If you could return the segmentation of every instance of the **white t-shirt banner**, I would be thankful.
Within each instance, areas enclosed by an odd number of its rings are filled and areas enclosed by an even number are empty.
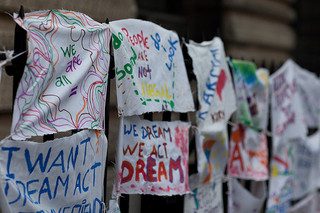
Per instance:
[[[213,40],[200,43],[198,43],[191,41],[186,45],[188,49],[188,53],[192,59],[193,66],[193,70],[197,79],[198,93],[198,98],[200,106],[200,109],[197,114],[197,120],[200,129],[202,129],[213,124],[221,123],[221,125],[226,125],[225,121],[228,121],[232,113],[236,110],[235,95],[232,83],[232,79],[230,73],[226,60],[223,44],[219,37],[215,37]]]
[[[292,141],[294,144],[294,149],[293,153],[294,159],[293,169],[294,177],[294,193],[293,198],[295,199],[299,199],[301,198],[311,191],[313,186],[310,181],[312,181],[311,179],[311,175],[312,169],[317,169],[317,167],[312,168],[313,164],[313,155],[314,153],[310,150],[308,145],[309,141],[306,139],[295,139]]]
[[[297,76],[296,80],[297,78],[298,91],[300,95],[302,103],[303,102],[302,106],[304,111],[304,116],[305,116],[308,127],[313,128],[317,128],[319,123],[320,107],[320,81],[316,74],[302,68],[293,62],[292,63],[294,64],[295,72]]]
[[[267,207],[266,212],[270,213],[279,212],[287,212],[290,206],[290,202],[293,197],[293,189],[294,185],[293,174],[293,168],[294,158],[293,154],[294,144],[289,142],[285,143],[283,142],[278,146],[276,150],[273,148],[273,155],[271,159],[271,173],[269,181],[269,193],[267,203]]]
[[[236,93],[237,103],[237,121],[241,123],[246,125],[251,126],[256,129],[260,129],[261,123],[265,116],[265,112],[264,108],[266,103],[261,101],[268,97],[265,93],[265,82],[261,82],[256,73],[257,68],[255,64],[248,61],[234,60],[229,61],[234,75],[234,81]]]
[[[15,21],[23,28],[27,31],[28,41],[28,55],[25,68],[18,88],[14,106],[13,120],[12,125],[11,132],[13,140],[23,140],[32,136],[40,136],[75,129],[95,129],[102,130],[104,122],[104,114],[110,54],[109,56],[110,30],[108,25],[99,23],[82,13],[62,10],[52,10],[48,11],[40,11],[25,14],[24,20],[20,18],[15,13]]]
[[[194,104],[182,53],[178,36],[175,32],[167,30],[153,23],[135,19],[128,19],[110,22],[113,43],[117,91],[118,115],[121,116],[140,115],[146,112],[153,112],[168,111],[183,112],[194,111]]]
[[[184,194],[190,192],[188,180],[188,154],[189,132],[190,123],[178,121],[167,122],[161,121],[156,121],[140,120],[138,116],[120,118],[119,138],[116,170],[117,178],[114,191],[118,194],[122,193],[127,194],[142,194],[167,195]]]
[[[273,149],[277,149],[279,145],[280,141],[286,142],[291,139],[298,138],[305,138],[307,133],[307,127],[305,119],[303,112],[302,103],[303,103],[301,99],[298,91],[297,76],[295,72],[295,65],[293,61],[289,59],[274,73],[270,77],[271,103],[271,113],[273,141]]]
[[[102,131],[92,130],[84,130],[69,137],[57,139],[43,143],[24,141],[3,140],[0,144],[0,209],[4,212],[101,212],[103,208],[102,197],[104,192],[103,185],[105,162],[107,150],[107,139]]]
[[[244,179],[263,180],[268,180],[268,153],[267,140],[265,134],[262,132],[260,133],[248,127],[246,127],[240,124],[235,124],[233,127],[229,148],[228,175],[235,177]]]
[[[184,200],[184,213],[223,213],[224,211],[223,207],[222,188],[222,181],[221,179],[211,183],[209,183],[192,188],[192,190],[191,194],[189,194],[185,195]],[[190,183],[190,186],[194,185],[198,185],[194,183],[192,183],[193,179],[191,175],[189,179]]]
[[[263,181],[258,182],[254,181],[251,182],[250,191],[249,191],[240,184],[237,179],[231,178],[229,184],[230,190],[229,188],[230,193],[228,197],[228,212],[231,213],[257,213],[261,212],[262,207],[265,200],[267,196],[267,190],[266,183]]]
[[[225,127],[220,131],[215,132],[213,131],[202,131],[204,132],[196,131],[196,139],[197,161],[197,169],[200,176],[200,182],[203,184],[211,182],[222,177],[223,177],[225,169],[228,159],[228,137],[226,127]]]

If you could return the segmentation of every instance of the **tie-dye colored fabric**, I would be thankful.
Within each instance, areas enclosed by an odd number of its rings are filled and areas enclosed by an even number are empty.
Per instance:
[[[52,10],[50,11],[40,11],[26,14],[24,19],[19,18],[15,13],[15,21],[27,31],[28,47],[28,55],[24,72],[19,85],[14,106],[13,122],[11,132],[14,140],[21,140],[33,136],[39,136],[75,129],[103,129],[105,101],[107,85],[107,81],[110,57],[109,52],[110,31],[108,25],[99,23],[82,13],[60,10]]]

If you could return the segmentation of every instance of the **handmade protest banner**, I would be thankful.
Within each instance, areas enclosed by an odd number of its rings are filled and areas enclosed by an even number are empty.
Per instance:
[[[4,212],[102,212],[103,206],[102,198],[104,190],[103,185],[105,162],[107,150],[107,139],[102,131],[94,130],[84,130],[69,137],[57,139],[43,143],[39,143],[27,141],[22,141],[4,140],[0,142],[0,209]]]
[[[241,185],[237,179],[231,178],[229,182],[229,189],[230,193],[228,197],[228,212],[231,213],[257,213],[261,212],[262,207],[265,200],[267,196],[267,190],[266,183],[263,181],[255,182],[257,181],[252,181],[251,184],[250,191],[245,188]]]
[[[302,138],[306,137],[307,129],[305,118],[303,113],[302,102],[298,91],[297,78],[295,71],[295,65],[293,61],[289,59],[274,73],[270,77],[271,103],[271,107],[272,111],[271,113],[273,141],[273,149],[277,149],[281,141],[286,142],[291,139],[296,138]]]
[[[14,140],[23,140],[32,136],[40,136],[73,129],[95,129],[102,130],[104,122],[104,114],[106,95],[109,64],[110,57],[109,53],[110,49],[110,30],[108,25],[99,23],[82,13],[62,10],[52,10],[48,11],[39,11],[26,14],[23,20],[15,13],[14,20],[23,28],[27,31],[28,39],[28,55],[25,69],[18,88],[14,106],[13,120],[12,124],[11,133]]]
[[[293,174],[293,163],[294,158],[293,154],[294,142],[287,141],[285,142],[281,142],[277,148],[278,149],[273,149],[273,154],[271,160],[271,173],[269,181],[269,192],[267,201],[266,212],[270,213],[281,212],[287,212],[290,206],[290,202],[293,196],[293,189],[294,185]]]
[[[127,194],[142,194],[165,195],[184,194],[189,192],[188,173],[188,150],[189,130],[190,124],[185,122],[177,121],[168,122],[160,121],[156,121],[140,120],[138,116],[120,118],[119,139],[117,156],[115,192],[118,194],[122,193]]]
[[[309,184],[311,188],[311,190],[316,190],[314,189],[320,188],[320,182],[318,177],[320,176],[320,163],[319,165],[320,159],[320,133],[318,130],[317,132],[307,137],[307,145],[312,154],[311,169]]]
[[[116,200],[110,200],[109,203],[109,207],[107,213],[121,213],[120,210],[118,203]]]
[[[175,32],[167,30],[151,22],[134,19],[125,19],[122,20],[110,22],[112,37],[115,63],[116,83],[118,110],[118,116],[125,116],[138,115],[148,112],[173,111],[178,112],[186,112],[194,110],[194,105],[186,70],[178,36]]]
[[[293,167],[294,183],[293,198],[296,199],[300,199],[311,191],[313,186],[311,183],[313,182],[311,179],[311,175],[312,169],[317,169],[317,167],[312,167],[313,165],[313,154],[317,154],[318,153],[314,153],[309,149],[308,142],[310,142],[306,139],[302,139],[298,138],[299,139],[293,139],[294,145],[293,153],[294,159]]]
[[[213,40],[200,43],[197,43],[193,41],[186,45],[188,49],[188,53],[192,59],[193,71],[197,79],[198,97],[200,108],[197,114],[197,120],[199,128],[202,130],[206,127],[220,124],[221,125],[225,126],[231,115],[236,109],[235,95],[232,83],[232,79],[230,73],[229,68],[226,61],[223,43],[219,37],[215,37]]]
[[[197,169],[200,176],[200,182],[204,184],[211,182],[222,177],[223,177],[225,169],[228,159],[228,137],[226,127],[224,127],[221,131],[213,132],[208,131],[196,132],[196,138],[197,164]]]
[[[265,121],[266,112],[268,95],[266,89],[268,84],[265,79],[261,79],[261,77],[264,78],[268,76],[265,70],[261,75],[261,71],[259,71],[260,78],[258,78],[256,65],[253,62],[237,60],[230,60],[229,63],[231,67],[233,72],[235,89],[236,93],[237,103],[237,108],[236,117],[237,121],[241,123],[252,127],[256,129],[267,128],[263,126],[262,120],[264,123]]]
[[[262,180],[268,180],[268,155],[267,140],[265,134],[262,132],[260,133],[254,130],[249,127],[246,127],[240,124],[236,124],[233,126],[232,133],[229,148],[230,149],[229,153],[228,168],[228,175],[231,176],[243,179]]]
[[[316,75],[316,74],[302,68],[298,65],[292,61],[293,65],[294,65],[297,82],[298,92],[301,98],[304,115],[306,119],[307,126],[311,128],[317,128],[319,123],[320,109],[320,81]]]
[[[202,184],[198,185],[198,180],[193,178],[194,174],[189,178],[190,184],[191,190],[192,190],[191,194],[186,194],[184,197],[184,213],[204,213],[208,212],[213,213],[223,213],[222,186],[222,181],[221,179],[216,181],[212,183],[208,183],[203,185]],[[193,180],[197,181],[195,182],[197,183],[192,183]]]

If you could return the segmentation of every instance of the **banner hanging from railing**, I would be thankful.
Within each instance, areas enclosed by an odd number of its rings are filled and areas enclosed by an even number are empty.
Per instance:
[[[231,213],[256,213],[261,212],[264,202],[267,196],[267,191],[266,182],[262,181],[256,182],[257,181],[252,181],[250,186],[251,190],[249,190],[245,188],[241,185],[237,179],[231,178],[229,181],[229,189],[230,193],[228,197],[228,212]]]
[[[205,184],[199,184],[198,175],[194,174],[189,177],[190,184],[191,190],[191,194],[185,195],[184,200],[184,213],[207,213],[205,212],[223,213],[224,211],[223,201],[222,194],[222,179],[217,180],[213,182]]]
[[[109,52],[110,30],[108,24],[102,24],[93,20],[84,14],[76,12],[61,10],[52,10],[48,11],[40,11],[29,13],[22,19],[15,13],[15,21],[23,28],[27,31],[28,39],[28,55],[26,65],[18,88],[14,106],[13,120],[11,132],[14,140],[23,140],[32,136],[41,136],[76,129],[95,129],[102,130],[104,123],[104,114],[109,64],[110,57]]]
[[[110,22],[115,60],[115,66],[117,93],[118,112],[119,116],[124,116],[139,115],[148,112],[175,111],[176,112],[186,112],[194,110],[194,105],[183,57],[178,35],[175,32],[167,30],[151,22],[134,19],[121,20]]]
[[[238,60],[230,60],[229,63],[233,71],[234,83],[236,93],[237,101],[237,106],[236,117],[237,121],[241,123],[252,127],[256,129],[266,129],[266,121],[268,102],[268,92],[267,94],[268,85],[267,81],[268,75],[268,71],[260,69],[258,73],[256,66],[253,62]]]
[[[271,93],[271,113],[273,141],[273,149],[277,150],[277,148],[281,142],[286,143],[291,139],[298,138],[305,138],[307,133],[307,126],[302,106],[302,100],[299,94],[298,89],[297,77],[295,71],[295,63],[291,60],[287,60],[284,65],[281,66],[281,68],[271,75],[270,79]]]
[[[228,150],[228,142],[227,123],[232,113],[236,110],[235,95],[232,83],[232,79],[230,73],[226,60],[223,44],[219,37],[215,37],[213,40],[200,43],[197,43],[193,41],[186,45],[188,49],[188,53],[192,59],[193,71],[197,79],[198,97],[200,108],[197,114],[197,118],[198,128],[196,134],[197,164],[197,168],[200,175],[200,182],[204,184],[214,181],[216,178],[220,178],[223,176],[227,162]]]
[[[192,59],[193,71],[197,79],[198,97],[200,108],[197,114],[197,122],[200,130],[211,129],[214,125],[218,129],[222,129],[216,126],[220,125],[225,126],[231,115],[236,109],[235,95],[232,83],[231,75],[226,60],[223,43],[219,37],[215,37],[213,40],[200,43],[198,43],[191,41],[186,45],[188,49],[188,53]]]
[[[189,131],[190,124],[185,122],[177,121],[168,122],[162,121],[156,121],[140,120],[138,116],[121,118],[119,133],[119,140],[117,152],[116,180],[115,189],[115,193],[134,194],[142,194],[165,195],[184,194],[190,192],[188,180],[188,153]]]
[[[102,131],[94,130],[84,130],[71,136],[41,143],[26,141],[15,141],[6,139],[0,142],[0,205],[3,212],[63,212],[67,211],[74,212],[101,212],[104,205],[102,201],[104,192],[103,185],[105,162],[107,150],[107,139]]]
[[[297,85],[299,94],[301,98],[303,110],[307,125],[310,128],[317,128],[319,124],[320,112],[320,81],[316,74],[302,68],[298,65],[293,62],[292,62],[294,65],[295,73],[297,77]]]
[[[293,169],[294,158],[293,154],[294,144],[293,142],[287,141],[287,143],[281,142],[277,148],[273,150],[271,161],[271,172],[269,182],[269,191],[266,209],[266,213],[281,212],[287,212],[291,204],[290,203],[293,197],[294,182]]]

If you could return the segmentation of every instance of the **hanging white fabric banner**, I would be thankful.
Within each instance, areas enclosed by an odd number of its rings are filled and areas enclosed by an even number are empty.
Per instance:
[[[185,45],[188,47],[188,52],[192,60],[195,75],[197,79],[198,91],[198,99],[200,104],[200,108],[197,115],[198,130],[196,134],[197,164],[198,171],[200,175],[200,182],[204,184],[212,181],[216,178],[222,177],[227,163],[228,149],[228,144],[227,123],[232,113],[236,110],[235,95],[232,83],[232,79],[230,73],[226,60],[223,44],[219,37],[215,37],[213,40],[200,43],[191,42]]]
[[[240,124],[236,124],[233,126],[232,133],[229,148],[228,175],[231,176],[244,179],[261,180],[267,180],[269,176],[268,173],[268,153],[267,140],[265,134],[262,132],[260,133],[249,127],[246,127]]]
[[[139,115],[148,112],[155,112],[168,111],[183,112],[194,111],[194,104],[182,53],[178,36],[175,32],[167,30],[151,22],[134,19],[118,20],[109,23],[111,27],[115,62],[116,83],[118,110],[118,116],[124,116]]]
[[[229,189],[230,193],[228,197],[228,212],[231,213],[256,213],[261,212],[262,207],[265,200],[267,196],[267,190],[266,183],[263,181],[258,182],[254,181],[251,182],[251,190],[249,191],[241,185],[237,179],[231,178],[229,184],[230,188]]]
[[[156,121],[140,120],[138,116],[120,118],[119,139],[117,154],[116,175],[115,193],[134,194],[172,195],[179,194],[185,194],[190,192],[188,181],[188,163],[189,123],[178,121],[167,122],[163,121]]]
[[[23,20],[15,13],[15,22],[27,31],[28,51],[28,55],[25,68],[18,88],[14,105],[13,119],[11,132],[13,140],[23,140],[32,136],[41,136],[76,129],[95,129],[102,130],[104,123],[104,115],[110,55],[109,54],[110,32],[109,25],[99,23],[82,13],[62,10],[52,10],[48,11],[39,11],[25,14]]]
[[[200,182],[204,184],[211,182],[222,177],[223,177],[225,169],[227,164],[228,158],[228,137],[226,127],[221,130],[222,131],[214,132],[205,131],[196,133],[196,139],[197,161],[197,169],[199,173],[200,177]]]
[[[105,162],[107,150],[107,140],[103,131],[93,130],[84,130],[69,137],[57,139],[43,143],[39,143],[27,141],[22,141],[4,140],[0,142],[0,209],[4,212],[63,212],[67,211],[74,212],[101,212],[103,208],[104,204],[102,200],[104,189],[103,185]]]
[[[303,103],[301,99],[298,91],[297,76],[295,72],[295,63],[289,59],[276,72],[271,75],[270,79],[271,101],[271,113],[273,141],[273,149],[277,149],[281,141],[286,142],[291,139],[298,138],[305,138],[307,133],[307,127],[305,117],[303,112],[302,103]]]
[[[290,206],[290,201],[292,200],[293,196],[294,181],[293,174],[293,168],[294,158],[293,154],[294,144],[293,142],[288,141],[286,142],[281,142],[277,148],[273,150],[271,161],[271,173],[269,183],[269,191],[267,203],[267,207],[266,212],[270,213],[277,212],[287,212]]]
[[[194,178],[194,176],[199,176],[197,175],[198,174],[189,176],[190,186],[192,190],[190,194],[185,195],[184,200],[184,213],[205,213],[209,212],[214,213],[223,213],[222,186],[222,180],[220,179],[212,183],[208,183],[203,185],[201,183],[199,186],[198,178]]]
[[[231,115],[236,109],[235,96],[230,73],[226,60],[223,44],[219,37],[215,37],[213,40],[200,43],[191,42],[185,45],[188,47],[188,53],[192,59],[194,73],[197,79],[198,95],[198,99],[200,104],[200,108],[197,114],[197,118],[199,129],[204,131],[207,126],[211,130],[213,125],[220,125],[225,126]],[[221,129],[218,126],[217,129]]]

